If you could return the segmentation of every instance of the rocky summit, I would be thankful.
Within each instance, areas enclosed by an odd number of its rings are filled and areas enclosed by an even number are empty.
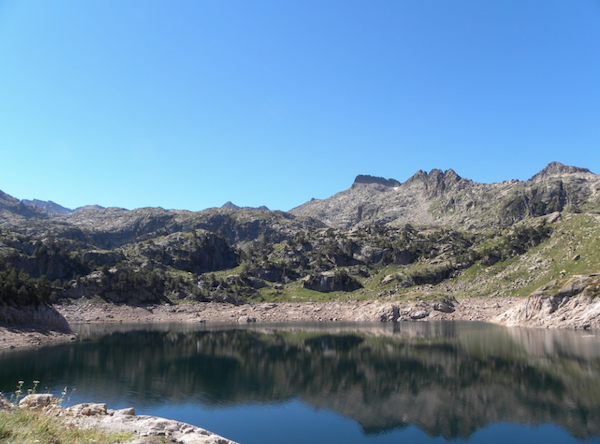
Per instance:
[[[315,199],[291,210],[291,214],[318,219],[333,227],[347,227],[372,224],[390,224],[398,226],[406,224],[447,226],[457,228],[505,227],[526,218],[546,215],[556,211],[581,212],[600,210],[600,177],[587,169],[562,165],[557,162],[553,162],[527,181],[512,180],[493,184],[477,183],[461,177],[452,169],[445,171],[435,169],[429,172],[419,171],[403,183],[391,179],[375,178],[368,176],[358,176],[350,188],[327,199],[319,200]]]
[[[404,182],[359,174],[350,188],[324,200],[312,200],[288,212],[237,206],[229,202],[222,207],[195,212],[148,207],[131,210],[87,206],[71,211],[53,202],[21,201],[0,191],[0,307],[19,307],[84,300],[137,304],[177,303],[181,301],[212,301],[244,304],[249,302],[360,301],[375,299],[395,301],[440,301],[473,296],[513,297],[526,296],[554,281],[597,273],[600,260],[600,177],[586,169],[553,162],[529,180],[484,184],[462,177],[453,170],[419,171]],[[576,326],[596,325],[586,320]],[[510,319],[526,319],[515,314]]]

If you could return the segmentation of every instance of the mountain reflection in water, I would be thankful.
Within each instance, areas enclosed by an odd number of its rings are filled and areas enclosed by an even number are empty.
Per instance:
[[[600,438],[600,337],[595,332],[512,329],[486,324],[450,322],[426,322],[370,325],[289,325],[240,327],[236,326],[158,325],[147,326],[101,325],[77,325],[80,342],[34,350],[14,351],[0,354],[0,391],[9,392],[18,380],[42,380],[42,385],[59,390],[65,385],[77,387],[78,400],[107,402],[110,408],[133,405],[140,411],[150,414],[165,405],[198,405],[212,409],[280,404],[286,401],[301,401],[317,409],[336,412],[358,423],[365,435],[371,436],[415,426],[434,437],[467,439],[480,429],[502,423],[529,425],[555,424],[579,439]]]

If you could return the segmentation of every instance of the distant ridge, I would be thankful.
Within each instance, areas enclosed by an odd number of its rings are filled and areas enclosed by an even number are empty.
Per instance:
[[[567,166],[557,162],[552,162],[527,181],[514,180],[491,184],[479,183],[463,178],[451,169],[444,171],[435,168],[429,172],[419,170],[402,184],[398,180],[359,175],[351,187],[326,199],[312,200],[288,211],[293,215],[317,219],[330,226],[343,228],[357,225],[386,224],[398,225],[407,224],[445,226],[458,228],[493,227],[507,226],[529,217],[536,217],[565,210],[575,212],[600,211],[600,176],[593,174],[586,168]]]
[[[87,205],[85,206],[79,207],[72,211],[74,213],[84,211],[90,211],[103,210],[106,208],[98,205]]]
[[[593,174],[589,169],[585,168],[564,165],[558,162],[552,162],[529,180],[534,181],[547,177],[567,174],[586,173]]]
[[[4,210],[17,215],[29,218],[33,218],[42,219],[48,217],[47,212],[35,206],[27,205],[19,200],[1,191],[0,192],[0,210]]]
[[[37,207],[42,209],[50,213],[62,215],[66,215],[70,214],[74,211],[64,207],[52,201],[43,201],[36,199],[30,200],[24,199],[21,201],[25,204]]]
[[[252,210],[269,211],[268,207],[264,206],[256,207],[240,207],[234,204],[230,201],[226,202],[221,208],[223,209],[236,210]]]
[[[600,177],[586,168],[565,165],[558,162],[552,162],[527,181],[509,180],[497,183],[478,183],[462,177],[451,169],[446,170],[434,169],[428,172],[419,170],[403,183],[395,179],[368,175],[357,175],[349,188],[325,199],[313,199],[289,211],[288,214],[314,219],[332,227],[349,227],[357,225],[382,224],[402,225],[407,224],[445,226],[459,228],[506,226],[528,217],[535,217],[558,211],[584,212],[589,211],[600,212]],[[114,210],[95,205],[82,206],[74,210],[62,206],[52,201],[32,200],[19,200],[0,191],[0,209],[19,216],[28,218],[45,219],[54,215],[71,218],[82,212],[100,211],[110,215]],[[220,209],[231,211],[270,211],[268,207],[241,207],[228,200]]]
[[[30,200],[24,199],[20,201],[26,205],[32,207],[38,208],[43,210],[49,213],[59,215],[69,215],[78,212],[82,211],[97,210],[102,210],[106,208],[98,205],[88,205],[77,208],[73,210],[62,206],[52,201],[44,201],[36,199]]]

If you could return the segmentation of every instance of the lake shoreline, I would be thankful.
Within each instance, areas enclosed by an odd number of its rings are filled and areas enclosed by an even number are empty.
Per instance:
[[[365,301],[252,303],[239,305],[211,302],[185,303],[173,305],[128,306],[130,305],[79,301],[54,305],[55,310],[70,324],[159,323],[219,324],[228,323],[246,324],[251,323],[312,322],[384,322],[450,320],[489,322],[495,317],[520,303],[524,299],[516,298],[493,298],[444,299],[424,301],[373,300]],[[76,340],[76,336],[71,332],[63,332],[33,325],[23,325],[13,326],[0,324],[0,350],[37,347]]]
[[[598,275],[575,276],[567,281],[559,294],[546,294],[543,288],[526,298],[506,297],[455,298],[451,296],[408,301],[395,299],[383,299],[360,301],[251,303],[237,305],[213,302],[201,302],[138,306],[98,302],[88,302],[81,300],[30,310],[39,320],[28,325],[22,321],[16,325],[0,323],[0,350],[35,347],[76,340],[76,336],[69,330],[68,325],[79,324],[134,324],[157,323],[212,324],[284,323],[307,322],[383,322],[418,321],[467,321],[490,322],[510,327],[586,329],[600,329],[600,299],[585,294],[584,288],[598,288]],[[13,308],[0,308],[0,310],[16,312]],[[4,318],[11,319],[3,311]]]

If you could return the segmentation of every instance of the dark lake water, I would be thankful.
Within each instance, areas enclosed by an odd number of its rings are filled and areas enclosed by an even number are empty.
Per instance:
[[[26,388],[39,379],[41,390],[59,394],[66,385],[71,395],[68,406],[80,402],[106,402],[110,408],[135,407],[138,414],[157,415],[194,424],[244,444],[347,443],[539,443],[600,442],[600,331],[550,331],[530,329],[510,329],[483,323],[438,322],[356,325],[273,325],[208,327],[176,324],[152,325],[75,326],[81,338],[78,342],[39,349],[0,353],[0,392],[13,392],[17,381],[24,380]]]

